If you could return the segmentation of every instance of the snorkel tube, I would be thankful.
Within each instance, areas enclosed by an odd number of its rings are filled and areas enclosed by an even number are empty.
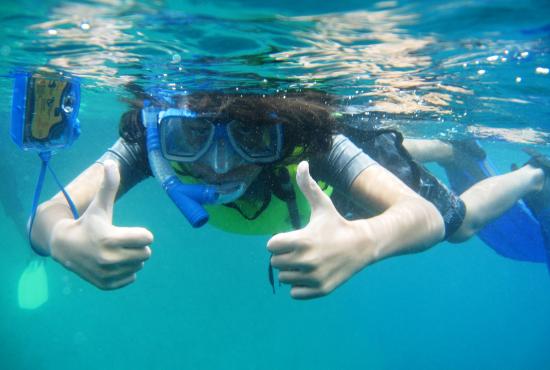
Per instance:
[[[163,188],[174,203],[187,219],[192,226],[196,228],[203,226],[209,220],[209,215],[202,205],[215,203],[219,196],[215,186],[196,184],[183,184],[177,176],[167,160],[163,157],[160,145],[157,117],[158,117],[158,111],[149,101],[145,101],[142,111],[142,120],[146,130],[148,156],[150,167],[154,176],[160,183]]]

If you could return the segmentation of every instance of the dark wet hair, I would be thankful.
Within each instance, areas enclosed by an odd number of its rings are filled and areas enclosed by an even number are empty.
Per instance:
[[[332,114],[334,110],[334,99],[331,95],[316,91],[309,90],[302,92],[290,92],[283,95],[235,94],[226,94],[219,92],[197,92],[177,98],[180,104],[187,104],[190,110],[200,113],[213,114],[216,120],[223,121],[238,120],[242,122],[257,125],[269,125],[279,123],[283,124],[284,136],[283,154],[281,162],[285,164],[293,163],[328,151],[332,143],[332,135],[335,130],[335,120]],[[145,140],[145,136],[140,111],[141,101],[133,101],[132,105],[136,108],[122,114],[119,133],[124,139],[132,141]]]

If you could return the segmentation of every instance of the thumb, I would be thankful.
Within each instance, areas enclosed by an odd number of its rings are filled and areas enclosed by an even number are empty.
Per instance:
[[[307,161],[303,161],[298,165],[296,179],[297,183],[300,189],[308,201],[311,207],[312,217],[321,210],[328,209],[335,209],[330,199],[323,191],[309,173],[309,165]]]
[[[109,222],[112,222],[113,206],[120,181],[120,176],[117,164],[112,160],[106,160],[103,165],[104,167],[104,175],[102,184],[91,205],[92,210],[99,209],[103,210],[106,214]]]

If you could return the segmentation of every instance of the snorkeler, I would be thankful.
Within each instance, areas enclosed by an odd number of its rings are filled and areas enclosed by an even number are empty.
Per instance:
[[[237,233],[275,234],[267,244],[273,267],[279,270],[279,281],[291,285],[291,297],[302,299],[325,296],[366,266],[389,257],[422,251],[442,241],[463,242],[526,196],[547,192],[546,172],[536,160],[506,175],[487,178],[457,196],[415,161],[403,145],[401,135],[394,131],[365,131],[343,123],[347,117],[334,114],[328,95],[312,92],[284,96],[231,95],[217,93],[159,94],[122,116],[120,130],[121,138],[99,159],[68,185],[67,190],[81,216],[76,220],[62,195],[58,194],[38,207],[31,238],[33,247],[41,254],[48,255],[101,289],[115,289],[130,284],[151,254],[152,233],[144,228],[122,228],[111,225],[114,200],[153,173],[179,208],[195,227],[208,220],[214,226]],[[430,147],[422,146],[415,153],[413,140],[406,147],[421,158]]]

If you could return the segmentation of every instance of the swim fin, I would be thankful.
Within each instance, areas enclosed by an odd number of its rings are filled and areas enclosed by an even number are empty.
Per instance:
[[[18,285],[18,304],[20,308],[30,310],[35,309],[43,305],[48,299],[48,289],[47,276],[44,264],[44,258],[36,256],[30,261],[20,277]]]
[[[499,254],[510,259],[534,262],[547,262],[545,245],[549,245],[543,237],[538,219],[523,201],[519,201],[500,217],[487,225],[477,235],[489,246]],[[459,195],[476,183],[486,178],[499,174],[486,155],[485,151],[475,139],[460,140],[451,142],[455,153],[455,161],[443,165],[452,189]],[[550,210],[548,216],[550,227]],[[549,231],[548,238],[550,242],[550,228]]]
[[[544,185],[541,191],[532,193],[526,196],[524,200],[527,206],[539,222],[542,235],[544,242],[547,261],[547,265],[550,272],[550,158],[541,154],[533,148],[523,148],[524,151],[532,157],[526,164],[542,169],[545,175]]]

